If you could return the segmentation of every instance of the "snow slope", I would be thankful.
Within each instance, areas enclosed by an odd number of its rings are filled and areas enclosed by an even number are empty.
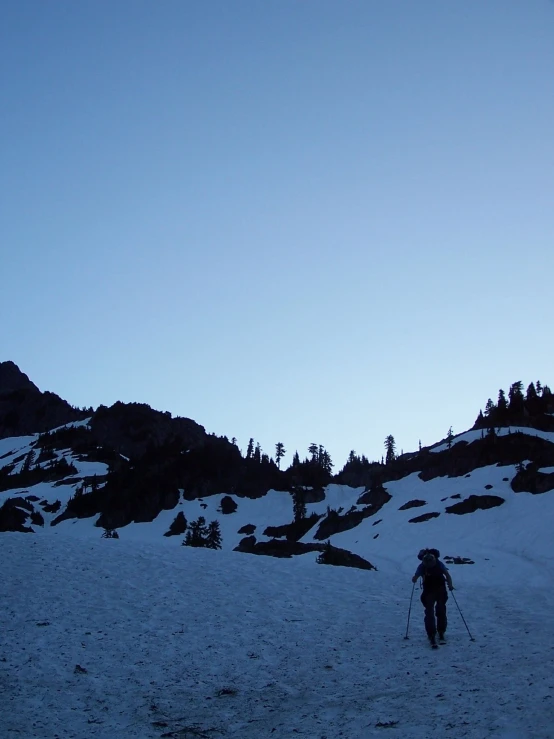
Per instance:
[[[37,534],[0,534],[4,578],[0,592],[0,736],[42,739],[147,739],[156,737],[254,739],[304,736],[313,739],[360,739],[385,734],[410,739],[456,738],[547,739],[554,737],[554,547],[552,534],[554,492],[536,495],[511,491],[514,466],[488,466],[461,477],[422,481],[416,473],[385,485],[392,498],[382,509],[353,529],[332,536],[332,543],[368,558],[377,572],[317,565],[315,552],[284,561],[234,552],[243,526],[254,524],[257,540],[266,540],[265,527],[291,523],[294,514],[290,494],[274,491],[256,500],[235,497],[237,512],[225,515],[220,510],[222,495],[179,503],[175,509],[161,512],[152,523],[131,524],[118,530],[120,540],[102,539],[95,517],[49,525],[56,514],[44,514],[45,526],[33,526]],[[437,546],[444,555],[469,558],[474,564],[450,565],[456,596],[475,641],[471,641],[454,600],[449,601],[449,644],[433,653],[425,642],[418,588],[414,588],[409,638],[404,640],[417,552],[423,546]],[[42,483],[23,489],[0,492],[0,502],[19,494],[65,505],[83,477],[106,474],[106,465],[77,458],[67,450],[59,450],[78,470],[68,484]],[[182,548],[183,536],[163,537],[180,510],[190,522],[200,516],[221,522],[223,551]],[[363,489],[330,484],[323,501],[307,505],[308,513],[324,514],[329,506],[344,513],[355,507]],[[0,440],[0,468],[20,458],[16,472],[38,436]],[[506,501],[497,507],[459,516],[445,509],[473,495],[496,495]],[[409,521],[429,512],[439,515],[420,524]],[[317,525],[302,540],[313,541]]]
[[[399,561],[395,577],[392,570],[373,572],[316,565],[308,557],[280,560],[237,553],[176,547],[166,539],[149,542],[81,538],[67,534],[44,536],[5,533],[0,539],[4,575],[0,613],[0,736],[30,739],[152,739],[159,737],[249,739],[308,737],[312,739],[363,739],[390,735],[407,739],[461,738],[544,739],[554,737],[554,589],[521,581],[495,586],[472,578],[473,566],[455,594],[475,640],[471,641],[452,599],[449,603],[449,643],[435,652],[425,642],[417,589],[412,607],[409,640],[404,640],[412,584],[403,573],[418,561]],[[513,557],[506,555],[504,567],[510,569]]]

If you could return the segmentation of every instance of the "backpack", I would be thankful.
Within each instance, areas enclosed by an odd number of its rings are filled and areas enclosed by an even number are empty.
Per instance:
[[[434,555],[437,560],[440,558],[440,553],[438,549],[434,548],[424,548],[426,549],[421,549],[417,556],[420,561],[422,561],[424,557],[427,553]]]
[[[423,590],[436,590],[445,588],[445,576],[443,570],[439,564],[439,560],[440,552],[436,549],[422,549],[418,554],[418,558],[426,568],[422,576]],[[425,561],[427,558],[431,563],[427,566]]]

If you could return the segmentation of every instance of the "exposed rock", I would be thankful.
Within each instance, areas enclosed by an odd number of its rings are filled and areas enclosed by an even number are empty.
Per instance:
[[[29,516],[29,504],[21,498],[7,498],[0,508],[0,532],[11,532],[34,533],[33,529],[26,524]],[[30,510],[34,510],[31,505]],[[26,504],[22,506],[22,502]]]
[[[323,517],[313,512],[311,515],[281,526],[270,526],[265,529],[263,533],[265,536],[277,538],[285,537],[289,541],[297,541],[307,534],[317,523]]]
[[[444,558],[444,562],[447,564],[457,564],[455,565],[464,564],[474,564],[474,561],[469,558],[457,556],[452,556],[446,555]]]
[[[349,530],[357,526],[364,519],[374,515],[378,509],[374,510],[373,506],[369,505],[362,509],[356,509],[343,515],[331,509],[326,516],[321,522],[314,536],[315,539],[322,540],[329,539],[332,535]]]
[[[184,418],[172,418],[170,414],[154,410],[146,404],[117,402],[110,407],[100,406],[92,418],[90,425],[93,436],[98,442],[113,448],[119,453],[129,458],[140,457],[151,447],[155,448],[172,443],[184,450],[202,442],[207,437],[204,428],[192,420]]]
[[[178,535],[182,535],[186,531],[187,527],[187,521],[183,511],[180,511],[176,516],[171,525],[169,529],[164,535],[166,537]]]
[[[18,390],[29,390],[40,393],[39,389],[29,378],[25,373],[23,373],[15,363],[11,361],[0,362],[0,394],[4,394]]]
[[[247,524],[240,528],[237,533],[240,534],[251,535],[255,532],[256,528],[256,525],[251,524]]]
[[[409,519],[409,523],[415,523],[424,522],[432,519],[437,517],[441,514],[437,512],[428,512],[430,513],[423,514],[419,516],[412,519]]]
[[[32,510],[34,511],[31,514],[31,522],[33,525],[40,526],[44,526],[44,519],[40,512]]]
[[[478,510],[485,510],[502,505],[505,501],[505,499],[498,496],[490,495],[470,495],[469,497],[460,502],[445,508],[445,512],[460,515],[476,512]]]
[[[370,563],[361,557],[345,550],[328,545],[278,540],[272,540],[268,542],[256,542],[255,536],[250,536],[241,540],[235,551],[284,558],[289,558],[294,556],[316,551],[322,553],[330,550],[333,561],[324,563],[370,570],[376,568]]]
[[[415,499],[406,503],[397,510],[401,511],[411,509],[409,508],[420,507],[426,505],[426,501]]]
[[[234,499],[231,496],[227,495],[222,497],[220,504],[221,514],[231,514],[237,511],[238,505]]]
[[[517,473],[511,482],[511,487],[513,491],[517,493],[524,492],[528,492],[534,494],[542,494],[554,490],[554,473],[543,473],[538,471],[537,467],[533,465],[522,471]]]
[[[0,439],[12,436],[27,435],[42,432],[61,425],[86,418],[86,412],[73,408],[65,401],[53,393],[40,391],[18,367],[11,361],[0,363]]]
[[[368,570],[375,570],[376,568],[368,561],[358,555],[354,554],[347,550],[333,546],[328,542],[323,548],[317,559],[317,564],[323,564],[337,566],[353,567]]]

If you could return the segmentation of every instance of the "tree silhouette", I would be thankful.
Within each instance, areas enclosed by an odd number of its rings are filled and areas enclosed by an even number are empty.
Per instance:
[[[393,435],[388,435],[385,440],[384,445],[385,445],[386,453],[385,464],[389,464],[396,459],[396,451],[395,440]]]
[[[207,548],[218,549],[222,549],[222,540],[219,521],[215,520],[209,524],[205,538],[205,545]]]
[[[276,445],[276,451],[275,455],[276,461],[278,468],[280,468],[280,462],[286,453],[286,451],[282,442],[278,442]]]

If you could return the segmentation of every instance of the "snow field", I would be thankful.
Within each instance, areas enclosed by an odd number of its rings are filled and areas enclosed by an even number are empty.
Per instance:
[[[426,645],[417,588],[413,599],[409,640],[404,639],[412,583],[399,566],[376,572],[315,565],[310,557],[285,560],[171,546],[167,541],[91,540],[62,534],[53,537],[5,533],[0,539],[0,550],[5,574],[0,612],[0,735],[42,739],[152,738],[164,736],[254,739],[304,736],[317,739],[381,737],[388,727],[405,739],[444,737],[544,739],[554,736],[554,637],[552,589],[518,582],[496,586],[477,582],[459,587],[455,594],[476,641],[471,642],[452,598],[449,602],[449,644],[435,652]]]

